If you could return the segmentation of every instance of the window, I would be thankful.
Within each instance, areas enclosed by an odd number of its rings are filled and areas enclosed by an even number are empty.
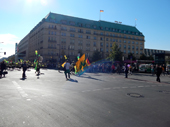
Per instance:
[[[56,35],[56,32],[53,33]]]
[[[75,40],[71,39],[70,42],[70,44],[74,44]]]
[[[53,35],[53,31],[52,30],[51,35]]]
[[[111,35],[114,37],[115,35],[116,34]]]
[[[103,46],[103,43],[101,41],[100,46]]]
[[[134,41],[132,41],[132,44],[134,44]]]
[[[132,54],[134,54],[134,51],[132,51]]]
[[[141,52],[140,50],[140,54],[143,54],[142,50]]]
[[[106,41],[108,41],[108,38],[106,38]]]
[[[132,49],[134,49],[134,46],[132,46]]]
[[[126,40],[124,40],[124,43],[126,43]]]
[[[111,37],[110,40],[111,41],[112,41]]]
[[[130,44],[130,41],[128,41],[128,44]]]
[[[126,38],[126,36],[123,37]]]
[[[66,33],[61,33],[61,36],[66,36]]]
[[[138,44],[138,42],[135,43]]]
[[[75,35],[74,34],[70,34],[70,37],[74,37]]]
[[[121,44],[119,44],[119,48],[121,48]]]
[[[83,38],[83,35],[78,35],[79,38]]]
[[[110,47],[112,47],[112,43],[110,43]]]
[[[62,25],[63,24],[67,24],[67,21],[65,20],[61,20]]]
[[[91,31],[90,30],[86,30],[86,34],[91,34]]]
[[[100,35],[103,35],[103,32],[101,32]]]
[[[96,42],[93,42],[93,46],[96,46]]]
[[[94,40],[96,40],[96,37],[94,37]]]
[[[100,40],[103,40],[103,37],[100,37]]]
[[[86,39],[90,39],[90,36],[86,36]]]
[[[136,54],[138,54],[138,51],[136,51]]]
[[[93,47],[93,50],[96,51],[96,47]]]
[[[79,34],[80,33],[83,33],[83,30],[82,29],[78,29]]]
[[[108,52],[108,48],[107,47],[106,52]]]
[[[93,28],[97,28],[94,24]]]
[[[75,26],[75,22],[70,21],[70,25]]]
[[[138,47],[136,45],[136,50],[138,50]]]
[[[100,48],[100,51],[103,52],[103,48]]]
[[[76,31],[75,28],[70,28],[71,33],[72,32],[75,32]]]
[[[126,45],[124,45],[124,49],[126,49]]]
[[[130,45],[128,45],[128,49],[130,49]]]
[[[121,43],[121,40],[118,41]]]
[[[144,43],[140,42],[140,46],[141,45]]]
[[[49,30],[49,34],[50,36],[50,32]]]
[[[124,50],[124,53],[126,53],[126,50]]]
[[[113,42],[115,42],[115,39],[113,39]]]
[[[104,29],[109,30],[109,28],[107,27]]]
[[[94,35],[97,35],[97,33],[98,32],[94,31]]]
[[[108,47],[108,43],[106,43],[106,47]]]
[[[90,25],[88,24],[85,25],[87,26],[85,27],[90,28]]]
[[[128,50],[128,53],[130,53],[130,50]]]
[[[67,28],[65,27],[61,27],[61,30],[67,31]]]

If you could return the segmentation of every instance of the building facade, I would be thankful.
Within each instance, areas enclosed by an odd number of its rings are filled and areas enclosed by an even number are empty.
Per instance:
[[[144,36],[136,27],[115,23],[108,22],[104,21],[98,21],[90,20],[79,18],[68,16],[52,13],[50,12],[47,16],[32,29],[26,37],[22,39],[18,46],[19,50],[19,53],[25,53],[25,59],[31,60],[31,61],[35,59],[35,50],[37,50],[39,54],[43,56],[45,62],[50,60],[59,61],[65,54],[70,60],[75,60],[79,52],[85,53],[87,57],[91,57],[94,51],[99,50],[102,54],[103,58],[106,58],[111,50],[113,43],[116,43],[120,48],[124,55],[126,60],[129,52],[133,53],[135,57],[139,58],[144,52]],[[24,52],[23,50],[23,46],[26,46]]]

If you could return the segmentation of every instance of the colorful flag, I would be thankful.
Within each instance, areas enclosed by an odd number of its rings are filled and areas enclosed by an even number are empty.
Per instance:
[[[104,12],[104,10],[100,10],[100,12]]]
[[[65,62],[61,65],[64,69],[64,66],[66,62]]]
[[[82,71],[85,65],[85,54],[83,54],[81,58],[76,62],[76,67],[78,73],[81,69]]]
[[[90,63],[87,57],[86,61],[86,65],[89,66],[90,66]]]

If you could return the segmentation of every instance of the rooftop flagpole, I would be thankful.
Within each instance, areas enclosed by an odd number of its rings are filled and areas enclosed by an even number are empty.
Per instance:
[[[136,26],[136,21],[137,19],[135,17],[135,28]]]
[[[104,12],[104,10],[100,10],[99,16],[99,20],[101,20],[101,12]]]

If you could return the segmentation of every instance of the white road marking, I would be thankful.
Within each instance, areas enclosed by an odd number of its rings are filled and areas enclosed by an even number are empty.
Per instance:
[[[137,86],[140,87],[145,87],[143,86]]]
[[[124,89],[129,88],[127,87],[121,87]]]
[[[107,90],[112,88],[104,88],[104,90]]]
[[[29,95],[25,93],[25,92],[16,81],[12,81],[12,82],[15,86],[18,91],[22,97],[27,97]]]

